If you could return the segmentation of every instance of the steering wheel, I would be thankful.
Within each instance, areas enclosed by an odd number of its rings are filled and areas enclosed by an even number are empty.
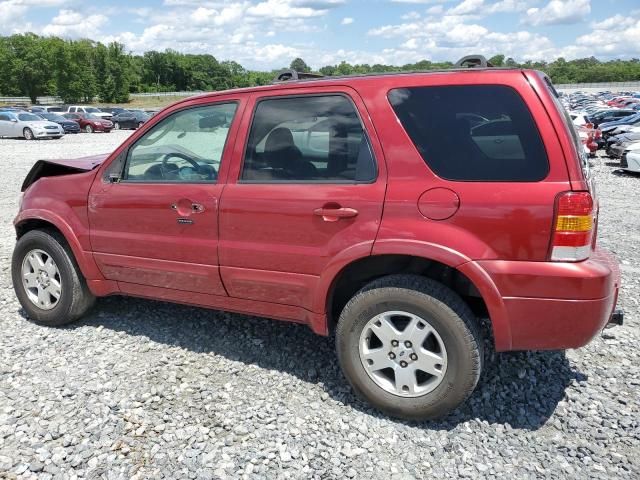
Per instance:
[[[184,160],[188,162],[193,166],[195,171],[200,174],[206,174],[210,175],[215,180],[217,176],[215,170],[211,168],[210,171],[204,171],[203,167],[190,157],[184,154],[177,152],[172,152],[167,154],[163,158],[161,166],[163,176],[168,170],[167,166],[169,158],[176,157]]]

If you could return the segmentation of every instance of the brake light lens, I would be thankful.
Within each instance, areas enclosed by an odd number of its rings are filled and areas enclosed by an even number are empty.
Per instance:
[[[564,192],[557,197],[556,204],[556,213],[550,259],[554,261],[565,261],[574,262],[584,260],[589,257],[593,241],[595,223],[594,218],[594,205],[590,192]]]

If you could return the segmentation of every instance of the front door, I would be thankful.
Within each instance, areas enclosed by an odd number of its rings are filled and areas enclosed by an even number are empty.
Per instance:
[[[230,296],[302,307],[313,311],[314,295],[320,276],[331,261],[341,256],[369,254],[380,223],[384,198],[386,176],[380,149],[374,154],[370,125],[363,124],[361,118],[368,118],[360,99],[349,90],[331,91],[321,95],[316,88],[307,95],[299,88],[286,97],[280,91],[270,95],[255,95],[247,109],[253,115],[246,115],[242,123],[250,131],[245,142],[236,142],[234,165],[221,199],[220,216],[220,261],[222,278]]]
[[[223,182],[218,180],[227,156],[226,147],[227,137],[233,138],[235,112],[238,106],[236,101],[181,109],[153,126],[127,149],[106,169],[104,178],[97,178],[90,192],[89,201],[89,216],[91,231],[91,243],[95,258],[103,274],[107,279],[142,285],[225,296],[218,269],[218,204]]]

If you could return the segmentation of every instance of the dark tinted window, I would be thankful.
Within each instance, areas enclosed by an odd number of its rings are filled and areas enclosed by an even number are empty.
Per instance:
[[[547,176],[549,168],[547,156],[538,130],[529,111],[521,97],[511,88],[504,86],[473,85],[467,86],[414,87],[391,90],[389,99],[399,119],[424,160],[436,174],[445,179],[468,181],[539,181]]]
[[[368,140],[354,106],[348,98],[340,95],[328,95],[271,99],[261,101],[256,108],[246,151],[242,175],[242,180],[258,182],[286,181],[303,182],[372,182],[376,176],[376,167]]]

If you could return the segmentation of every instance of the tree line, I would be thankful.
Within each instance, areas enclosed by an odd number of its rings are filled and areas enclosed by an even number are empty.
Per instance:
[[[268,72],[247,70],[235,61],[219,61],[210,54],[185,54],[172,50],[146,52],[139,56],[127,52],[124,44],[113,42],[106,45],[89,39],[69,40],[26,33],[0,37],[0,96],[28,96],[34,104],[40,95],[57,95],[66,103],[89,102],[96,98],[103,102],[120,103],[128,101],[130,93],[173,91],[210,91],[269,84],[279,70]],[[546,72],[555,84],[630,81],[640,80],[640,59],[603,61],[593,57],[567,61],[561,57],[552,62],[531,62],[519,63],[502,55],[496,55],[489,60],[493,65],[539,69]],[[452,68],[453,63],[423,60],[416,63],[397,66],[378,64],[350,64],[346,62],[321,67],[318,72],[326,76],[440,69]],[[300,58],[295,58],[288,67],[299,71],[310,72],[310,67]]]

